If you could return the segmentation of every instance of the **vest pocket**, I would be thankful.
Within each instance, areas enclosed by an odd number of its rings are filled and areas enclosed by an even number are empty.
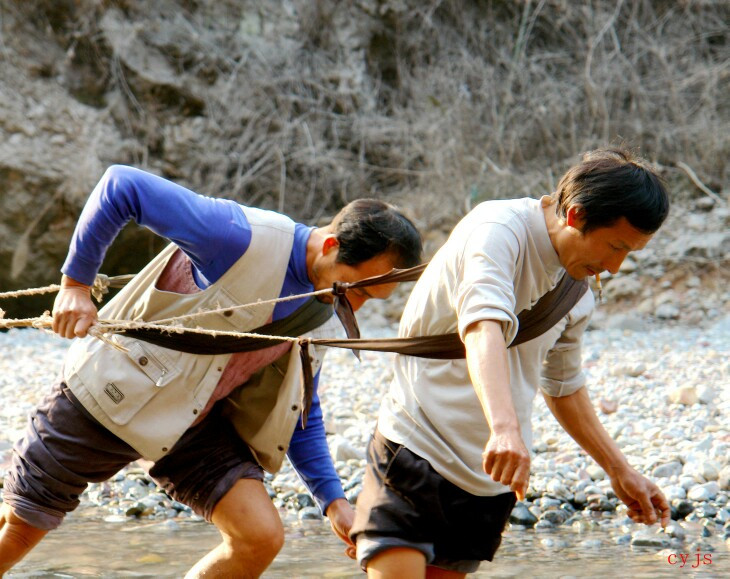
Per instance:
[[[245,308],[237,307],[242,304],[236,300],[223,287],[212,295],[205,305],[206,309],[222,310],[223,311],[209,314],[210,318],[213,322],[215,329],[245,331],[266,323],[266,319],[261,320],[260,307]],[[200,321],[200,326],[206,326],[205,321]],[[205,320],[207,316],[202,316],[200,320]],[[269,308],[263,308],[268,312]]]
[[[161,350],[137,341],[125,340],[124,346],[128,349],[127,353],[106,347],[100,349],[78,368],[77,374],[101,409],[115,424],[125,425],[164,387],[174,378],[178,371]]]

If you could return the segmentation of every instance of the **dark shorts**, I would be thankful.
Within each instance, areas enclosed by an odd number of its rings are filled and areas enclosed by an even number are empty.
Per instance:
[[[97,422],[80,404],[63,383],[59,383],[31,415],[24,437],[15,445],[11,465],[4,482],[3,500],[12,506],[18,516],[36,528],[50,530],[59,526],[65,514],[78,507],[80,495],[90,482],[101,482],[111,477],[128,464],[140,458],[140,454]],[[189,506],[198,514],[209,521],[216,504],[240,478],[263,480],[263,471],[228,421],[215,409],[197,425],[189,429],[165,456],[152,465],[149,474],[172,498]]]
[[[364,571],[369,560],[378,553],[390,548],[405,547],[416,549],[424,553],[428,564],[450,570],[466,573],[476,571],[482,560],[492,560],[501,542],[502,533],[516,500],[515,494],[511,492],[495,496],[475,496],[454,485],[436,472],[426,460],[416,455],[402,445],[387,440],[376,430],[368,446],[367,466],[362,491],[357,499],[356,518],[350,534],[357,544],[357,557]]]

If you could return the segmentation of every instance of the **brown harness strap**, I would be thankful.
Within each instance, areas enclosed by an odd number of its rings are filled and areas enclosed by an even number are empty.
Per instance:
[[[457,332],[439,335],[398,338],[366,339],[310,339],[312,344],[334,347],[397,353],[420,357],[443,359],[456,359],[465,357],[464,345]],[[519,328],[517,334],[508,347],[513,347],[538,337],[555,325],[559,320],[567,314],[588,289],[587,281],[577,281],[565,273],[557,285],[538,300],[532,308],[524,310],[518,315]],[[405,281],[412,281],[414,275],[420,275],[425,266],[419,266],[410,270],[394,270],[389,274],[363,280],[347,285],[347,289],[382,283],[389,283],[395,278]],[[390,281],[381,281],[384,277]]]

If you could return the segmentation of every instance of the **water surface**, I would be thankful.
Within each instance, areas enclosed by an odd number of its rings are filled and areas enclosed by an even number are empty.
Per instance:
[[[178,521],[170,531],[170,522],[145,521],[112,523],[72,514],[60,529],[51,533],[25,560],[6,576],[10,579],[43,577],[68,578],[99,577],[103,578],[132,577],[148,578],[181,577],[201,557],[218,543],[218,534],[214,527],[203,522]],[[730,554],[719,538],[711,540],[714,547],[709,565],[702,552],[702,564],[697,565],[697,553],[690,553],[683,568],[679,557],[668,557],[675,551],[616,544],[612,533],[602,529],[577,534],[568,527],[547,532],[507,530],[497,561],[485,564],[473,577],[512,578],[630,577],[635,578],[691,577],[714,578],[730,578]],[[325,521],[289,522],[286,527],[286,546],[263,577],[270,578],[365,578],[355,563],[344,556],[342,544],[332,535]]]

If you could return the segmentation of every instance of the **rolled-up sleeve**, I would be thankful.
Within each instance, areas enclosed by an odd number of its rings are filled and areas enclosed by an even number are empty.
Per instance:
[[[548,352],[543,362],[541,372],[540,387],[545,394],[556,397],[565,396],[572,394],[584,386],[586,381],[582,366],[582,352],[581,348],[582,336],[589,322],[593,310],[594,300],[593,295],[589,290],[571,310],[567,316],[567,323],[559,338]]]
[[[471,324],[484,320],[495,320],[501,322],[506,342],[510,343],[517,331],[518,323],[515,310],[514,283],[515,269],[520,250],[518,241],[514,233],[502,224],[486,223],[473,232],[468,239],[461,257],[463,262],[461,267],[456,268],[457,273],[453,296],[458,320],[458,331],[463,341],[467,329]]]

